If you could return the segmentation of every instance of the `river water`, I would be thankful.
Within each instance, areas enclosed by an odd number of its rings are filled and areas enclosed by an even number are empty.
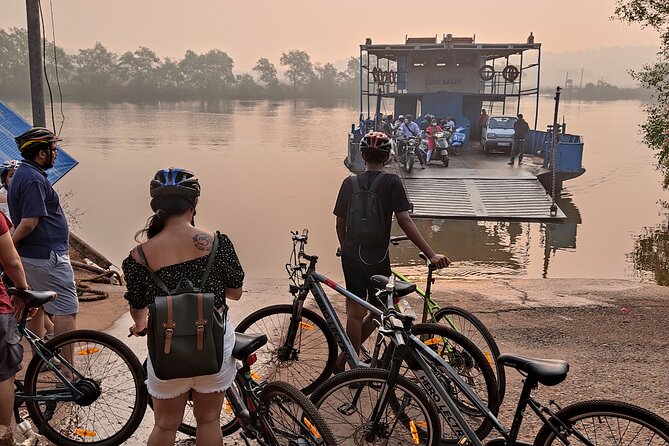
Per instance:
[[[354,104],[340,102],[268,101],[226,101],[213,103],[190,102],[143,105],[98,105],[66,103],[62,146],[81,163],[56,185],[71,214],[77,215],[75,231],[118,265],[135,243],[132,238],[150,216],[148,184],[156,169],[178,165],[195,171],[204,187],[197,215],[197,224],[229,234],[249,277],[285,277],[284,267],[291,250],[290,230],[310,229],[308,252],[320,256],[319,271],[340,279],[340,267],[334,253],[337,245],[332,209],[340,183],[348,173],[342,162],[346,152],[346,133],[358,114]],[[645,117],[638,101],[561,103],[560,114],[567,120],[569,132],[585,136],[584,165],[588,171],[581,177],[567,182],[559,205],[570,218],[563,224],[437,220],[417,220],[420,229],[436,250],[448,254],[455,263],[441,275],[475,277],[552,277],[625,278],[666,283],[667,216],[661,200],[669,201],[669,194],[660,187],[660,174],[653,168],[654,153],[640,143],[638,127]],[[405,265],[416,264],[416,249],[402,246],[391,250],[394,262]],[[553,98],[544,98],[540,102],[539,130],[552,120]],[[8,104],[28,118],[29,104]]]

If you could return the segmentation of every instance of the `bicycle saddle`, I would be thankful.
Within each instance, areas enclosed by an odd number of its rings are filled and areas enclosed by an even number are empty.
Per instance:
[[[559,384],[566,378],[569,368],[569,364],[565,361],[561,360],[543,359],[537,359],[529,358],[517,355],[507,354],[501,354],[497,359],[498,363],[527,373],[529,378],[534,379],[538,382],[546,386],[551,386]]]
[[[57,295],[54,291],[44,291],[22,290],[13,287],[9,287],[7,291],[9,295],[19,298],[28,308],[33,308],[41,306],[46,303],[52,300],[56,299]]]
[[[248,334],[236,332],[235,335],[235,343],[232,355],[235,358],[239,360],[244,360],[254,352],[266,344],[268,340],[266,334]]]
[[[416,290],[416,284],[408,282],[395,281],[395,293],[397,297],[402,297],[408,295]],[[385,286],[389,283],[389,278],[382,275],[375,275],[371,277],[370,282],[377,288],[381,289],[385,289]]]

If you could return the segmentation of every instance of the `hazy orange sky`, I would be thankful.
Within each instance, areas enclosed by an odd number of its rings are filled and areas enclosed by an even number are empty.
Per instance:
[[[390,0],[383,2],[362,2],[358,0],[266,0],[244,1],[214,0],[53,0],[57,44],[71,53],[100,41],[109,49],[118,53],[144,46],[151,48],[160,57],[181,58],[188,48],[200,53],[218,47],[235,60],[235,71],[248,71],[260,57],[268,57],[277,67],[282,51],[301,49],[310,53],[313,62],[334,62],[357,54],[359,45],[368,36],[376,43],[402,43],[406,33],[414,37],[448,33],[458,36],[476,35],[477,42],[524,42],[531,30],[547,52],[569,52],[593,48],[622,46],[657,45],[659,40],[656,32],[610,20],[615,4],[615,0],[562,0],[558,2],[524,0],[445,2],[413,2]],[[1,0],[0,28],[25,27],[25,0]],[[50,37],[49,0],[42,0],[47,26],[47,33]],[[461,3],[465,8],[449,6]]]

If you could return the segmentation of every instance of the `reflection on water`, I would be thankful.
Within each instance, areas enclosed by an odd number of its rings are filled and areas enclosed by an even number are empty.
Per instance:
[[[449,269],[438,273],[450,277],[477,276],[481,277],[524,276],[529,275],[530,265],[541,262],[541,277],[549,277],[551,259],[557,255],[558,251],[572,251],[576,249],[578,225],[582,222],[580,213],[569,194],[565,193],[558,201],[559,207],[565,212],[567,219],[561,223],[534,223],[511,221],[442,220],[432,219],[415,220],[422,234],[427,234],[426,239],[436,251],[446,253],[454,263]],[[414,247],[410,243],[392,249],[393,260],[397,265],[408,266],[422,264]]]
[[[656,283],[665,286],[669,286],[669,203],[665,201],[660,201],[665,220],[662,224],[650,227],[645,227],[636,237],[634,245],[634,249],[628,256],[632,262],[634,269],[641,280]]]
[[[64,147],[81,163],[56,185],[61,196],[72,190],[71,207],[83,210],[80,235],[118,264],[134,246],[133,235],[149,218],[148,182],[156,170],[175,164],[195,170],[204,188],[198,212],[198,224],[227,233],[234,242],[248,276],[285,278],[284,266],[291,248],[290,231],[310,228],[309,253],[319,255],[319,270],[330,277],[341,278],[340,262],[334,255],[337,245],[333,207],[340,184],[349,173],[342,163],[346,150],[346,133],[358,116],[357,104],[337,101],[203,101],[149,104],[65,104]],[[585,136],[584,164],[588,171],[583,176],[567,182],[559,205],[568,217],[564,223],[488,222],[425,219],[415,222],[435,249],[450,256],[455,263],[441,275],[493,278],[502,277],[571,277],[628,278],[667,282],[666,245],[667,212],[658,216],[658,199],[669,201],[669,194],[661,188],[653,152],[638,143],[637,125],[645,119],[638,101],[598,103],[561,103],[571,132]],[[405,245],[390,249],[395,262],[405,265],[420,265],[415,248]],[[539,128],[552,119],[553,101],[541,99]],[[25,117],[31,116],[27,104],[9,104]],[[611,132],[611,122],[627,123]],[[508,157],[500,155],[500,163],[506,164]]]

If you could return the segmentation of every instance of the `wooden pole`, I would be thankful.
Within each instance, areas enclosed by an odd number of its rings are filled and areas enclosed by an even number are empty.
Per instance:
[[[40,21],[39,0],[26,0],[28,43],[31,95],[33,122],[33,126],[46,127],[43,80],[42,41],[40,27]]]

